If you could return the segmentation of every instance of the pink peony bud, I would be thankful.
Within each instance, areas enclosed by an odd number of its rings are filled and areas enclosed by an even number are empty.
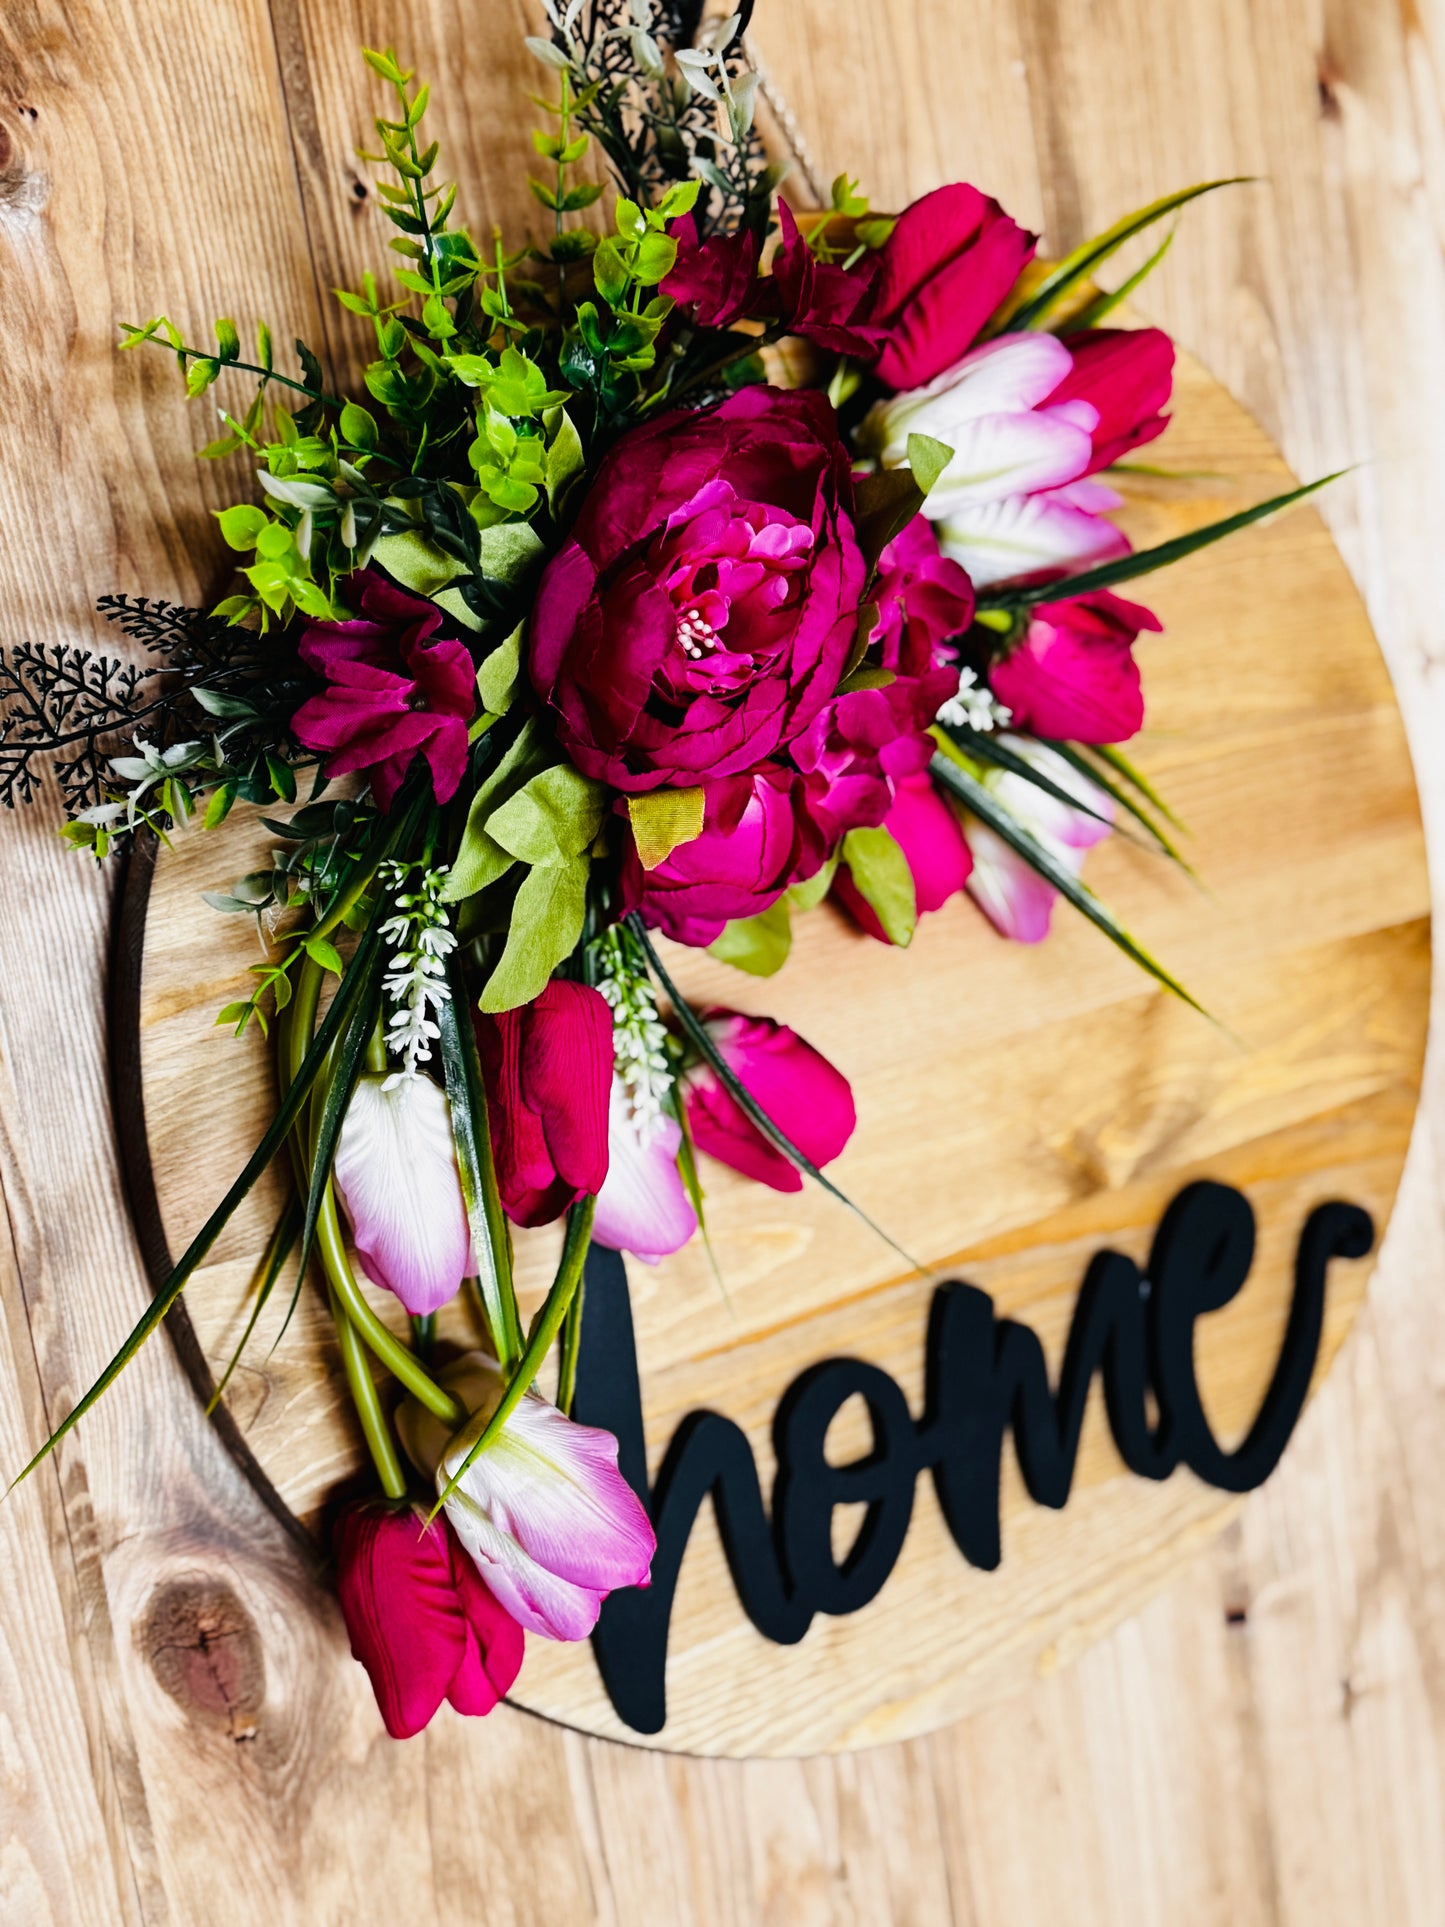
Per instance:
[[[617,1468],[618,1442],[611,1432],[575,1423],[535,1392],[528,1392],[509,1416],[497,1437],[467,1468],[445,1505],[448,1519],[491,1590],[524,1629],[569,1642],[590,1635],[607,1594],[620,1587],[647,1585],[656,1541],[644,1508]],[[474,1351],[443,1373],[442,1381],[472,1414],[455,1436],[412,1400],[401,1406],[397,1421],[406,1449],[419,1468],[434,1475],[439,1493],[463,1464],[501,1398],[505,1383],[495,1361]]]
[[[958,818],[937,790],[926,770],[904,777],[895,786],[895,796],[884,825],[903,851],[914,879],[917,913],[934,911],[964,887],[972,868],[972,857]],[[832,888],[862,928],[879,941],[890,942],[874,911],[857,888],[844,865],[838,871]]]
[[[393,1738],[408,1738],[426,1726],[446,1698],[460,1714],[485,1715],[511,1687],[520,1669],[525,1644],[521,1627],[493,1597],[444,1519],[428,1526],[419,1513],[373,1505],[349,1505],[340,1516],[333,1539],[338,1595],[353,1654],[369,1675],[386,1728]]]
[[[773,1020],[715,1008],[704,1014],[704,1021],[724,1061],[772,1121],[813,1164],[820,1167],[840,1155],[855,1128],[856,1114],[850,1086],[840,1072],[792,1029]],[[780,1191],[801,1190],[802,1178],[795,1166],[749,1121],[710,1066],[702,1063],[688,1073],[685,1090],[689,1126],[698,1147],[749,1177]]]
[[[637,1117],[624,1081],[614,1073],[609,1110],[609,1157],[607,1177],[597,1198],[591,1236],[596,1243],[626,1252],[650,1264],[682,1247],[697,1228],[697,1217],[676,1166],[682,1131],[676,1120],[663,1113],[649,1119]]]
[[[394,1293],[411,1315],[426,1316],[453,1297],[470,1268],[470,1236],[459,1180],[448,1102],[440,1088],[424,1075],[401,1076],[394,1082],[379,1075],[363,1075],[353,1093],[340,1133],[333,1167],[336,1186],[352,1226],[354,1242],[367,1277]]]
[[[1092,743],[1114,743],[1128,740],[1142,727],[1144,711],[1140,674],[1131,649],[1140,630],[1159,631],[1163,625],[1149,610],[1104,591],[1064,602],[1038,604],[1021,645],[991,669],[990,680],[996,696],[1009,708],[1015,726],[1046,738]]]
[[[595,1195],[602,1187],[608,1164],[607,1114],[613,1061],[612,1014],[599,992],[581,983],[553,978],[533,1003],[495,1015],[477,1014],[476,1033],[488,1104],[490,1132],[500,1192],[507,1215],[519,1225],[534,1226],[553,1221],[582,1195]]]

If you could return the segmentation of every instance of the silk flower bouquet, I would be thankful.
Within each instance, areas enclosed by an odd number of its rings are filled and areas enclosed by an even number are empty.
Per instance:
[[[964,890],[1005,939],[1039,942],[1061,897],[1174,993],[1187,995],[1080,880],[1085,852],[1124,823],[1174,861],[1166,808],[1122,749],[1144,720],[1134,640],[1159,622],[1117,587],[1309,493],[1301,489],[1143,554],[1116,527],[1107,473],[1164,430],[1174,351],[1160,330],[1104,325],[1169,244],[1112,293],[1093,278],[1120,246],[1217,182],[1171,194],[1050,267],[1034,260],[1035,239],[972,185],[946,186],[883,218],[841,177],[825,213],[795,211],[756,137],[748,7],[705,23],[694,0],[547,0],[551,32],[527,43],[557,84],[534,142],[546,234],[513,252],[472,241],[421,132],[428,94],[388,51],[364,56],[397,105],[376,123],[399,289],[337,292],[376,337],[362,400],[337,396],[302,342],[297,377],[279,371],[264,323],[251,362],[229,320],[198,350],[164,316],[123,332],[173,351],[192,397],[247,374],[256,391],[203,455],[250,454],[257,493],[218,515],[240,586],[208,611],[115,596],[100,604],[142,660],[21,643],[0,662],[0,799],[30,801],[53,765],[72,843],[100,859],[129,837],[219,826],[237,800],[272,810],[273,862],[208,897],[218,910],[256,918],[266,956],[218,1021],[274,1041],[279,1102],[260,1144],[114,1358],[25,1470],[53,1450],[155,1328],[269,1162],[289,1159],[295,1189],[258,1264],[251,1315],[223,1388],[287,1262],[318,1270],[380,1496],[344,1507],[332,1541],[341,1608],[391,1734],[416,1733],[442,1703],[483,1715],[515,1680],[526,1635],[583,1639],[612,1589],[647,1584],[654,1534],[609,1433],[573,1421],[584,1258],[591,1240],[654,1263],[703,1226],[699,1152],[785,1192],[824,1175],[855,1125],[848,1081],[800,1036],[764,1016],[692,1008],[669,978],[654,932],[765,977],[785,964],[793,919],[831,896],[876,940],[906,946],[920,917]],[[510,1226],[566,1221],[556,1281],[525,1330],[513,1286]],[[480,1342],[445,1364],[433,1352],[435,1312],[465,1287]],[[605,191],[575,172],[595,142],[619,185],[607,232],[580,219]],[[357,1270],[411,1315],[406,1344],[370,1308]],[[555,1350],[556,1398],[535,1383]]]

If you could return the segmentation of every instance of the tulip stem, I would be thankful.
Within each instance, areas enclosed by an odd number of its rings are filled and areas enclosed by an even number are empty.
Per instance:
[[[563,1325],[559,1357],[559,1372],[556,1404],[565,1415],[570,1417],[575,1396],[582,1314],[585,1294],[585,1273],[570,1299]]]
[[[329,1300],[348,1384],[361,1428],[367,1444],[382,1488],[387,1497],[398,1500],[406,1495],[406,1479],[372,1373],[366,1351],[334,1288],[329,1293]]]
[[[344,1311],[350,1328],[418,1401],[443,1422],[455,1426],[466,1416],[461,1406],[432,1379],[415,1355],[382,1323],[363,1296],[352,1269],[341,1230],[333,1183],[327,1180],[316,1223],[316,1247],[331,1288]],[[284,1073],[291,1080],[314,1027],[323,971],[308,955],[302,962],[290,1011],[283,1062]],[[298,1165],[303,1194],[307,1187],[309,1147],[297,1127]]]
[[[562,1325],[574,1297],[579,1293],[595,1209],[595,1197],[585,1197],[569,1209],[562,1256],[554,1283],[531,1326],[525,1351],[499,1402],[476,1441],[445,1486],[430,1516],[434,1519],[474,1460],[499,1434],[506,1421],[532,1385]]]

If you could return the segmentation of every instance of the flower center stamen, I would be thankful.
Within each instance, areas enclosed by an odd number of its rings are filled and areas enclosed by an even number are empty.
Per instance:
[[[711,623],[696,607],[691,607],[678,619],[675,638],[687,657],[692,660],[698,660],[717,646],[717,634]]]

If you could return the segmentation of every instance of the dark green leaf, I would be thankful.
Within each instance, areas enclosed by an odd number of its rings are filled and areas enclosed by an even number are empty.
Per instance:
[[[452,996],[437,1010],[441,1054],[464,1202],[468,1218],[482,1304],[496,1354],[504,1372],[510,1371],[522,1352],[521,1331],[511,1273],[510,1244],[495,1172],[486,1100],[464,974],[455,956],[448,969]]]

